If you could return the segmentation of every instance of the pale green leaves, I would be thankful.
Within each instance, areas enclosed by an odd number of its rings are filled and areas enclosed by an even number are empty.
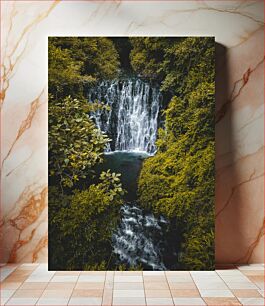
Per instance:
[[[49,167],[50,175],[54,175],[58,177],[64,186],[72,187],[80,178],[84,178],[94,165],[102,160],[101,156],[104,149],[109,140],[107,136],[102,134],[95,126],[88,113],[84,112],[84,102],[68,97],[67,97],[62,100],[56,100],[50,97],[49,102]],[[86,107],[87,112],[92,108]],[[93,109],[96,107],[93,104]]]

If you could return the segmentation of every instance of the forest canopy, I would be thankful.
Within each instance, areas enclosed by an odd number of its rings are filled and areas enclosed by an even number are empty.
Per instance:
[[[100,177],[96,178],[93,168],[102,161],[102,155],[109,138],[99,130],[89,116],[90,111],[105,107],[100,102],[88,103],[86,96],[86,88],[100,79],[117,77],[119,69],[118,54],[112,41],[106,38],[51,37],[49,41],[49,238],[49,264],[52,268],[60,270],[80,270],[107,269],[110,262],[111,247],[110,243],[111,235],[119,219],[119,207],[122,203],[121,199],[123,192],[118,174],[101,172]],[[90,183],[84,188],[80,186],[80,181],[87,179]],[[93,179],[100,182],[92,183]]]
[[[158,149],[155,156],[145,161],[139,178],[139,194],[141,203],[158,214],[162,214],[170,218],[177,228],[176,232],[182,236],[179,255],[179,265],[184,269],[206,269],[210,267],[214,270],[214,160],[215,156],[214,139],[215,71],[214,54],[215,50],[213,38],[200,38],[192,37],[166,43],[164,38],[131,39],[134,46],[131,53],[132,66],[141,74],[152,77],[159,78],[161,83],[161,90],[170,92],[172,96],[167,107],[164,111],[165,123],[164,127],[160,129],[157,144]],[[152,52],[158,48],[157,58],[154,58]]]
[[[112,254],[110,241],[113,232],[119,221],[119,210],[122,204],[122,197],[125,191],[121,185],[119,173],[103,172],[97,176],[95,169],[102,161],[102,156],[110,138],[101,132],[89,115],[93,111],[107,107],[102,101],[88,101],[87,94],[88,89],[103,80],[117,79],[127,74],[136,76],[148,82],[156,83],[163,95],[163,110],[160,115],[161,122],[156,141],[157,150],[155,155],[146,159],[143,163],[138,182],[139,204],[145,209],[170,220],[170,238],[179,255],[170,269],[195,270],[214,269],[214,161],[215,155],[214,138],[215,76],[215,43],[213,37],[133,37],[129,38],[81,37],[50,37],[49,42],[49,236],[53,238],[49,240],[49,264],[57,269],[82,270],[124,269],[124,267],[115,267],[115,258]]]

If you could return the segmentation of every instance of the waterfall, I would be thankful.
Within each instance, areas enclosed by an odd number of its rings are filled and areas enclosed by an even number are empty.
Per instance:
[[[90,89],[88,93],[88,98],[89,102],[98,101],[109,107],[99,109],[90,114],[97,127],[111,139],[111,140],[105,152],[113,152],[104,156],[103,171],[110,169],[114,172],[121,173],[121,180],[123,188],[127,191],[120,212],[121,217],[119,224],[113,233],[112,238],[113,253],[116,257],[117,265],[124,264],[129,267],[134,267],[140,265],[145,269],[152,270],[165,270],[166,268],[163,262],[162,250],[164,252],[163,231],[168,222],[161,217],[157,218],[151,213],[147,213],[142,209],[137,201],[137,181],[143,160],[156,152],[156,141],[159,117],[159,113],[162,96],[158,87],[152,86],[150,84],[139,79],[127,79],[125,80],[103,81],[95,87]]]
[[[89,91],[89,101],[93,101],[97,100],[104,103],[111,108],[108,110],[98,110],[91,115],[98,127],[110,137],[112,141],[106,151],[143,151],[153,154],[156,150],[155,142],[157,134],[159,109],[161,99],[161,95],[158,88],[150,86],[150,84],[139,79],[129,79],[122,81],[104,81],[94,88]]]
[[[115,232],[112,238],[114,253],[118,255],[120,263],[124,263],[130,266],[136,266],[140,264],[148,270],[165,270],[166,268],[162,260],[161,252],[163,248],[163,233],[162,228],[169,222],[162,217],[156,219],[152,213],[144,214],[143,210],[135,205],[131,205],[125,204],[121,209],[121,213],[122,217],[120,225]]]

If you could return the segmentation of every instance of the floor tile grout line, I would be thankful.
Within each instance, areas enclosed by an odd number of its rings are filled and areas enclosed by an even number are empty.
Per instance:
[[[7,300],[4,304],[5,306],[9,300],[10,300],[17,290],[14,290],[14,292]],[[0,296],[1,298],[1,294]]]
[[[248,281],[252,282],[253,281],[249,280],[247,276],[238,269],[236,270],[240,273],[241,273],[240,277],[242,277],[242,276],[248,279]],[[226,282],[224,278],[222,277],[229,276],[234,276],[232,275],[225,275],[219,274],[217,271],[217,273],[221,279],[225,282]],[[235,275],[235,277],[237,276],[239,275]]]
[[[14,292],[13,293],[7,300],[4,304],[4,305],[8,305],[7,304],[12,297],[13,299],[14,294],[19,290],[24,290],[19,288],[21,288],[21,286],[26,282],[24,281],[23,281],[18,288],[14,289]],[[32,270],[30,274],[27,278],[26,281],[30,275],[31,277],[31,274],[41,265],[37,264],[36,263],[36,267]],[[16,267],[7,277],[17,270],[17,268],[23,266],[20,264],[19,263]],[[47,283],[46,288],[48,284],[49,283]],[[36,306],[37,301],[35,304]],[[28,289],[31,290],[33,289]],[[44,288],[43,291],[45,290]]]
[[[226,284],[230,291],[233,295],[238,301],[240,303],[241,303],[239,299],[239,297],[238,297],[234,294],[232,290],[237,290],[235,289],[230,289],[227,284],[225,280],[223,279],[222,274],[221,276],[218,272],[218,274],[220,277],[224,282]],[[236,270],[240,272],[242,275],[246,277],[243,272],[240,271],[237,266],[235,266]],[[254,284],[253,282],[249,280],[250,282],[250,283]],[[259,287],[257,286],[256,286],[257,288]],[[257,290],[256,288],[255,290]]]
[[[166,280],[169,290],[171,298],[173,305],[175,305],[174,299],[172,294],[171,289],[169,285],[169,281],[168,280],[167,275],[164,270],[164,273]]]
[[[72,291],[68,300],[67,305],[69,305],[71,299],[74,291],[78,282],[80,276],[82,271],[80,271],[80,273],[78,275],[77,279],[76,279],[74,287],[71,289]]]
[[[195,280],[190,271],[189,272],[189,273],[195,285],[195,286],[197,289],[199,293],[201,298],[202,298],[201,293],[198,286],[197,285]]]
[[[145,286],[144,275],[143,271],[141,271],[142,279],[143,284],[144,294],[145,305],[147,305],[146,289]]]
[[[204,301],[206,305],[208,305],[205,299],[207,297],[202,297],[200,290],[196,283],[196,281],[193,276],[191,272],[190,273],[190,274],[192,278],[199,293],[202,300]],[[230,290],[226,284],[223,280],[224,279],[221,279],[225,285],[228,289],[230,292]],[[214,271],[217,276],[219,276],[217,272],[216,271],[215,269]]]
[[[13,296],[16,292],[22,285],[24,282],[22,282],[20,286],[16,289],[15,289],[13,293],[7,300],[4,304],[5,306],[7,303]],[[12,270],[12,273],[16,270],[15,268],[13,272]],[[1,294],[0,296],[1,298]]]
[[[23,265],[19,264],[13,269],[15,270],[13,270],[2,280],[0,281],[3,282],[4,281],[10,276],[14,273],[15,273],[18,268],[22,266]],[[37,265],[33,270],[30,275],[31,275],[34,270],[36,270],[39,265]],[[25,281],[21,282],[21,283],[25,283],[23,282]],[[0,271],[2,268],[1,266],[1,268]],[[1,272],[0,275],[1,277]],[[26,278],[27,279],[29,276]]]
[[[216,271],[215,271],[214,275],[216,275],[218,279],[221,279],[223,283],[225,283],[226,287],[228,287],[228,290],[230,292],[233,294],[233,299],[237,300],[240,305],[242,305],[242,304],[239,299],[233,292],[227,285],[227,284],[224,278],[223,280],[224,274],[223,276]],[[37,268],[39,266],[36,266],[36,268],[30,271],[30,273],[28,277],[22,282],[20,284],[14,291],[12,295],[8,298],[5,304],[13,297],[14,293],[21,289],[22,286]],[[51,282],[51,281],[55,275],[53,275],[49,281],[48,281],[43,289],[39,289],[43,292],[47,289],[47,287]],[[195,280],[195,279],[192,275],[191,271],[188,271],[189,275],[191,275],[191,278],[196,288],[198,288]],[[107,271],[105,271],[104,284],[103,293],[105,290],[105,286],[107,278]],[[172,299],[173,299],[172,293],[169,284],[169,280],[166,276],[166,281],[169,287],[170,294]],[[78,275],[76,282],[75,280],[74,288],[76,287],[78,281],[81,274],[81,271]],[[145,302],[147,305],[146,294],[146,289],[144,285]],[[258,285],[256,285],[256,289],[253,290],[258,291],[262,291],[262,289],[260,289]],[[141,271],[143,285],[145,284],[144,279],[143,272]],[[71,295],[68,299],[68,305],[73,293],[73,291],[75,289],[71,289],[72,291]],[[200,294],[200,296],[205,303],[207,304],[206,299],[207,297],[203,298]],[[113,296],[114,286],[114,282],[113,280],[112,287],[112,294]],[[241,270],[237,269],[241,274],[247,277]],[[40,296],[38,299],[37,297],[35,304],[39,303]],[[16,266],[15,270],[10,273],[11,274],[21,266],[17,265],[19,266]],[[250,279],[249,280],[250,283],[255,284],[255,282]],[[220,290],[222,289],[207,289],[210,290]],[[113,272],[112,279],[113,279],[115,274]],[[163,272],[164,277],[166,273],[163,270]],[[258,298],[263,298],[264,301],[264,298],[262,296]],[[103,296],[102,301],[101,305],[103,302]],[[25,289],[23,290],[27,290],[29,289]],[[223,290],[227,290],[227,289],[223,289]],[[247,297],[245,298],[249,298],[251,297]],[[174,299],[173,302],[174,304]]]
[[[113,305],[114,291],[114,280],[115,272],[113,272],[112,277],[112,285],[111,300],[111,305]]]
[[[48,281],[44,289],[43,290],[42,295],[43,293],[46,289],[48,286],[50,282],[51,281]],[[37,305],[40,298],[41,298],[40,296],[35,304],[36,305]],[[36,268],[35,270],[34,268],[34,271],[40,266],[39,264]],[[33,271],[31,274],[32,276]]]
[[[69,297],[68,296],[67,304],[68,306],[74,289],[72,289],[72,291]]]
[[[105,275],[104,282],[103,291],[101,297],[101,305],[103,305],[103,301],[105,289],[107,275],[107,271],[105,271]],[[111,303],[112,305],[112,302]]]
[[[235,297],[240,304],[243,305],[240,301],[238,297],[236,295]],[[238,271],[243,274],[238,268],[236,265],[237,272]],[[232,291],[232,290],[233,289],[229,290]],[[229,289],[230,289],[230,288],[229,287]],[[233,294],[234,296],[234,293]]]
[[[234,298],[238,301],[241,306],[242,304],[238,298],[239,297],[236,297],[232,291],[232,289],[231,289],[227,286],[226,282],[219,273],[215,271],[216,273],[221,279],[225,284],[230,292],[232,293],[234,297],[232,298]],[[207,305],[208,305],[205,299],[205,298],[202,297],[202,298]],[[236,269],[238,270],[240,269],[237,269],[237,266]],[[240,272],[242,273],[241,270]],[[200,294],[201,296],[201,293]]]
[[[35,304],[36,306],[39,300],[43,294],[45,290],[45,289],[48,285],[48,282],[46,286],[44,289],[39,289],[42,290],[41,296],[39,298],[38,297],[36,302]],[[27,290],[33,290],[31,289],[24,289]],[[22,288],[21,290],[23,290]],[[17,290],[16,289],[16,291],[17,291]]]

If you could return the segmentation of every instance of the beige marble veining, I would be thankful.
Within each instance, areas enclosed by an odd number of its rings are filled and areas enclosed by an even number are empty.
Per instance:
[[[69,36],[128,36],[133,35],[172,36],[215,36],[217,44],[216,127],[216,261],[220,263],[264,262],[264,213],[263,206],[264,190],[264,136],[263,132],[264,112],[263,100],[264,64],[264,16],[263,1],[162,1],[82,1],[1,1],[1,134],[1,252],[0,262],[47,262],[47,256],[47,79],[47,37],[60,35]]]

